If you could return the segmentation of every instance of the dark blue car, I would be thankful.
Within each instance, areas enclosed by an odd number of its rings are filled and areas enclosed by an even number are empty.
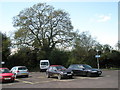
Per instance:
[[[102,73],[102,71],[98,69],[93,68],[89,65],[83,64],[73,64],[69,66],[68,69],[73,71],[73,74],[76,75],[89,76],[100,76]]]

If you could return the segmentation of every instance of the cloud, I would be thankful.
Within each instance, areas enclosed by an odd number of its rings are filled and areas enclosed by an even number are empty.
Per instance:
[[[106,15],[100,14],[102,15],[95,14],[94,17],[90,18],[89,21],[92,22],[96,22],[100,23],[109,21],[110,19],[111,21],[111,14]]]
[[[110,20],[111,20],[111,14],[107,15],[99,15],[97,19],[97,22],[106,22]]]

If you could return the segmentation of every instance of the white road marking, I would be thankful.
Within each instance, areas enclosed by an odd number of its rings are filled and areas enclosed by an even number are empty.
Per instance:
[[[98,79],[103,77],[76,77],[76,79]]]
[[[35,84],[33,82],[25,81],[21,81],[24,83],[31,84]]]
[[[39,77],[36,78],[46,78],[41,76]]]
[[[76,77],[76,79],[87,79],[89,77]]]
[[[98,78],[87,78],[90,79],[100,79]]]

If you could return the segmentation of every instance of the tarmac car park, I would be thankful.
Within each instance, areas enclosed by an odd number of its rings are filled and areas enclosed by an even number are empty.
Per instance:
[[[24,77],[25,78],[21,77],[17,77],[13,83],[3,83],[2,86],[3,89],[1,90],[4,90],[4,88],[118,88],[118,70],[102,70],[103,72],[101,76],[97,77],[93,77],[79,76],[73,76],[72,80],[71,78],[65,78],[61,80],[60,80],[56,77],[48,78],[46,77],[46,73],[44,72],[31,72],[30,71],[29,76],[28,78]]]

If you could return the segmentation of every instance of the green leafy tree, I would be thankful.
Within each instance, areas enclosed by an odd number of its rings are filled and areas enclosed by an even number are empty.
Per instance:
[[[26,46],[27,46],[39,49],[42,51],[44,51],[46,56],[45,57],[49,55],[52,50],[58,45],[62,47],[65,46],[69,46],[71,43],[74,37],[73,27],[70,19],[69,14],[62,10],[55,10],[54,7],[51,6],[46,4],[47,3],[38,3],[31,7],[23,10],[16,16],[13,19],[13,23],[15,28],[16,26],[18,30],[15,33],[15,37],[14,37],[16,41],[16,45],[21,46],[21,45]]]
[[[62,50],[56,49],[52,51],[49,59],[52,61],[49,63],[54,64],[67,66],[68,61],[69,57],[69,54],[70,52]]]
[[[9,56],[9,62],[7,62],[9,68],[12,68],[14,66],[25,66],[29,68],[30,69],[34,68],[40,63],[38,62],[37,61],[36,52],[27,47],[22,47],[17,51],[18,52],[14,54]]]
[[[11,45],[11,41],[9,37],[8,38],[6,34],[2,34],[2,61],[4,61],[6,63],[8,59],[8,56],[11,54],[10,49]]]
[[[95,60],[95,53],[96,53],[94,49],[93,50],[93,46],[95,46],[97,42],[96,41],[93,37],[92,39],[92,36],[87,32],[82,32],[82,33],[77,35],[74,42],[74,48],[72,52],[71,51],[71,56],[69,60],[69,63],[82,63],[91,64],[89,65],[93,64],[93,62],[97,62]],[[92,60],[92,63],[91,61]]]

